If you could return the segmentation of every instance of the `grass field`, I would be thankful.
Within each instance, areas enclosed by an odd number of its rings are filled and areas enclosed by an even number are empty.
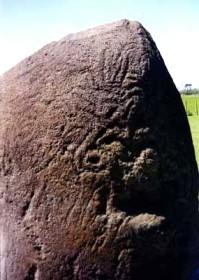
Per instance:
[[[193,142],[195,150],[196,159],[199,166],[199,95],[192,95],[190,96],[182,96],[183,103],[188,116],[189,123],[191,130]]]
[[[193,142],[194,145],[196,158],[198,165],[199,167],[199,116],[189,116],[188,118],[191,130]]]
[[[199,116],[199,95],[183,95],[182,98],[184,106],[188,116]]]

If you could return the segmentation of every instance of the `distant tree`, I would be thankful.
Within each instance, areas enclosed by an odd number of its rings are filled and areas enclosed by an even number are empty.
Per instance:
[[[192,84],[187,84],[189,83],[185,84],[185,90],[190,91],[192,88]]]

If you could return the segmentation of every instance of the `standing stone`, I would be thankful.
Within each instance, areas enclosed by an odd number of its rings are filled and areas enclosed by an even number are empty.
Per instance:
[[[189,127],[180,96],[149,33],[139,23],[123,20],[118,22],[68,36],[60,41],[51,43],[23,61],[0,78],[0,213],[0,280],[149,280],[176,280],[181,279],[192,222],[197,212],[197,170]]]

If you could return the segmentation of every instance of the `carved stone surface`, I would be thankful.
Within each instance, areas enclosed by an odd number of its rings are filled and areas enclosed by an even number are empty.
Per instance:
[[[186,246],[193,217],[197,211],[197,170],[189,128],[181,100],[154,42],[140,23],[124,20],[69,36],[58,42],[53,42],[23,61],[1,77],[0,82],[0,215],[0,280],[114,280],[180,279],[186,253]]]

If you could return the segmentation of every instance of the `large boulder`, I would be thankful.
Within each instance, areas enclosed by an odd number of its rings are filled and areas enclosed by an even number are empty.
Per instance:
[[[68,36],[58,42],[53,42],[26,59],[2,76],[0,80],[0,220],[0,280],[108,280],[181,279],[187,253],[187,245],[193,220],[197,212],[197,170],[189,127],[180,96],[150,35],[139,23],[123,20],[118,22]]]

